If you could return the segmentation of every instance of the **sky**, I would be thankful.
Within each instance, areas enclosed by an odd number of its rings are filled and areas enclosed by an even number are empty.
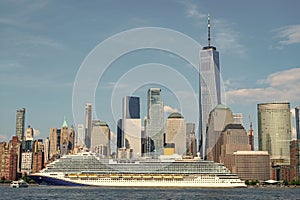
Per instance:
[[[199,90],[197,68],[187,60],[199,54],[201,47],[207,45],[207,14],[211,15],[211,43],[219,50],[222,84],[225,89],[225,98],[222,102],[230,107],[233,113],[243,113],[245,129],[249,129],[250,117],[257,138],[257,104],[267,102],[291,102],[291,109],[300,105],[300,15],[299,10],[300,2],[296,0],[255,0],[249,1],[227,0],[225,4],[222,0],[202,1],[182,1],[178,0],[152,1],[92,0],[88,1],[64,0],[56,1],[0,0],[0,141],[7,141],[15,134],[16,110],[26,108],[26,126],[31,125],[35,130],[36,138],[47,138],[51,127],[61,127],[65,116],[69,125],[84,123],[84,102],[93,102],[93,118],[107,122],[111,129],[115,134],[117,121],[122,115],[122,97],[126,95],[141,96],[141,117],[146,115],[147,90],[151,87],[161,87],[167,117],[173,111],[180,111],[188,122],[198,123],[197,102]],[[131,47],[130,51],[119,51],[124,47]]]

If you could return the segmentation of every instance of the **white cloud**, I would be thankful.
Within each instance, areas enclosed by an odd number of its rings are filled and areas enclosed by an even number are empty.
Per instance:
[[[207,14],[204,14],[200,12],[197,6],[197,5],[187,1],[182,1],[182,2],[186,8],[186,16],[189,17],[194,18],[196,20],[200,20],[205,19],[207,18]]]
[[[234,54],[238,54],[241,56],[246,56],[246,47],[240,43],[239,44],[240,33],[234,30],[233,25],[235,24],[231,23],[230,23],[223,19],[216,19],[212,14],[211,19],[211,29],[212,45],[217,47],[219,50],[220,48],[223,53]],[[186,9],[185,12],[186,12],[186,16],[194,19],[197,23],[197,25],[199,25],[205,28],[204,24],[208,23],[207,22],[207,14],[203,14],[199,9],[196,4],[189,2],[184,1],[183,3]],[[206,39],[206,34],[205,37]]]
[[[35,36],[37,37],[29,36],[25,36],[27,37],[23,37],[17,44],[18,45],[30,45],[35,47],[38,46],[44,46],[54,48],[63,48],[64,46],[64,45],[50,38],[45,37],[41,36]]]
[[[32,129],[34,130],[34,135],[35,137],[40,136],[40,131],[36,129]]]
[[[179,112],[178,111],[178,109],[174,108],[170,107],[172,106],[165,105],[164,108],[164,112],[169,113]]]
[[[8,71],[17,70],[23,67],[22,66],[22,65],[15,61],[1,61],[0,64],[0,71]]]
[[[0,142],[5,141],[7,141],[7,137],[8,139],[7,135],[4,134],[0,134]]]
[[[214,41],[219,50],[220,48],[222,52],[230,54],[238,54],[241,56],[245,56],[246,54],[246,47],[240,43],[239,44],[240,33],[234,30],[233,25],[233,24],[226,21],[227,20],[219,19],[217,19],[212,21],[215,23],[211,25],[217,27],[212,30],[215,31],[215,38],[212,38],[212,41]]]
[[[278,72],[271,74],[265,79],[258,82],[259,85],[260,83],[262,87],[231,90],[226,93],[226,98],[228,103],[231,104],[235,103],[246,104],[256,102],[264,102],[271,101],[269,102],[284,101],[299,101],[300,92],[299,88],[300,82],[300,68],[294,68],[292,69],[286,70]],[[262,84],[267,84],[264,88]]]
[[[300,68],[294,68],[292,69],[291,69],[274,73],[268,76],[267,79],[257,81],[260,83],[268,84],[273,87],[285,87],[290,86],[294,84],[299,83],[300,77]]]
[[[276,34],[276,37],[282,39],[278,42],[282,45],[286,45],[300,43],[300,25],[288,25],[290,26],[285,26],[275,30]]]

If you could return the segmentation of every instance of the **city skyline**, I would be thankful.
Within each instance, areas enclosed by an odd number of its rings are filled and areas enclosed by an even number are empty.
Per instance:
[[[34,137],[45,138],[49,136],[50,127],[59,127],[65,115],[70,125],[78,126],[73,122],[72,105],[72,90],[77,71],[85,58],[94,47],[112,35],[134,28],[151,26],[169,28],[183,33],[191,37],[205,47],[207,40],[207,14],[210,13],[213,27],[211,44],[217,47],[220,54],[221,73],[226,93],[226,104],[235,112],[243,113],[245,129],[249,128],[248,114],[252,118],[255,137],[257,140],[257,129],[256,104],[264,102],[279,102],[286,101],[291,102],[291,110],[300,105],[298,86],[300,82],[299,58],[297,54],[300,47],[300,34],[299,14],[296,9],[300,3],[296,1],[278,1],[270,7],[268,1],[242,2],[229,1],[227,5],[220,7],[218,1],[208,2],[184,1],[148,2],[137,2],[133,1],[121,7],[118,1],[112,2],[91,2],[87,5],[80,2],[75,2],[71,5],[67,2],[36,2],[28,1],[20,2],[2,1],[1,5],[0,24],[1,29],[0,52],[0,71],[1,109],[3,114],[0,115],[0,141],[8,141],[15,132],[15,118],[16,110],[26,107],[25,126],[31,125],[40,135]],[[195,90],[195,94],[187,93],[178,84],[173,86],[179,91],[173,91],[167,88],[162,88],[164,92],[165,111],[180,111],[187,121],[196,123],[197,119],[191,114],[194,109],[193,104],[182,111],[180,105],[189,104],[190,97],[198,93],[197,76],[186,70],[186,64],[171,54],[147,50],[126,55],[114,63],[107,72],[107,76],[100,80],[97,90],[95,110],[97,118],[108,123],[114,133],[116,133],[117,119],[121,118],[121,98],[116,98],[117,104],[112,105],[115,112],[107,115],[105,107],[111,107],[111,102],[106,98],[120,77],[133,66],[143,63],[154,62],[166,64],[173,67],[190,78]],[[146,103],[147,95],[144,88],[160,87],[160,85],[146,85],[136,89],[136,93],[127,95],[141,96],[141,118],[145,117],[147,108]],[[131,87],[134,81],[121,84],[117,87]],[[84,105],[81,107],[83,120],[77,123],[84,124]],[[179,100],[174,97],[174,92],[182,94]],[[65,7],[70,7],[67,12],[61,12]],[[248,12],[236,13],[243,10]]]

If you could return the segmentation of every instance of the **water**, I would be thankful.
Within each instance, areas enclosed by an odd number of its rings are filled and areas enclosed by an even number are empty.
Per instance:
[[[7,185],[2,185],[0,188],[0,199],[3,200],[9,199],[10,200],[17,200],[19,199],[30,200],[63,199],[67,200],[88,199],[132,199],[130,200],[139,199],[156,199],[154,200],[163,199],[198,199],[196,200],[205,199],[220,199],[225,200],[246,199],[250,200],[267,199],[265,200],[274,199],[283,199],[287,200],[294,199],[300,199],[300,188],[246,188],[224,189],[188,189],[162,188],[112,188],[90,187],[65,187],[43,186],[30,186],[27,188],[11,188]]]

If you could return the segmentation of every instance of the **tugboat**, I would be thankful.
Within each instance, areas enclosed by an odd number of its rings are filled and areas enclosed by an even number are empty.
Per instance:
[[[28,185],[25,181],[21,180],[17,181],[12,181],[10,185],[10,187],[15,188],[28,187]]]

